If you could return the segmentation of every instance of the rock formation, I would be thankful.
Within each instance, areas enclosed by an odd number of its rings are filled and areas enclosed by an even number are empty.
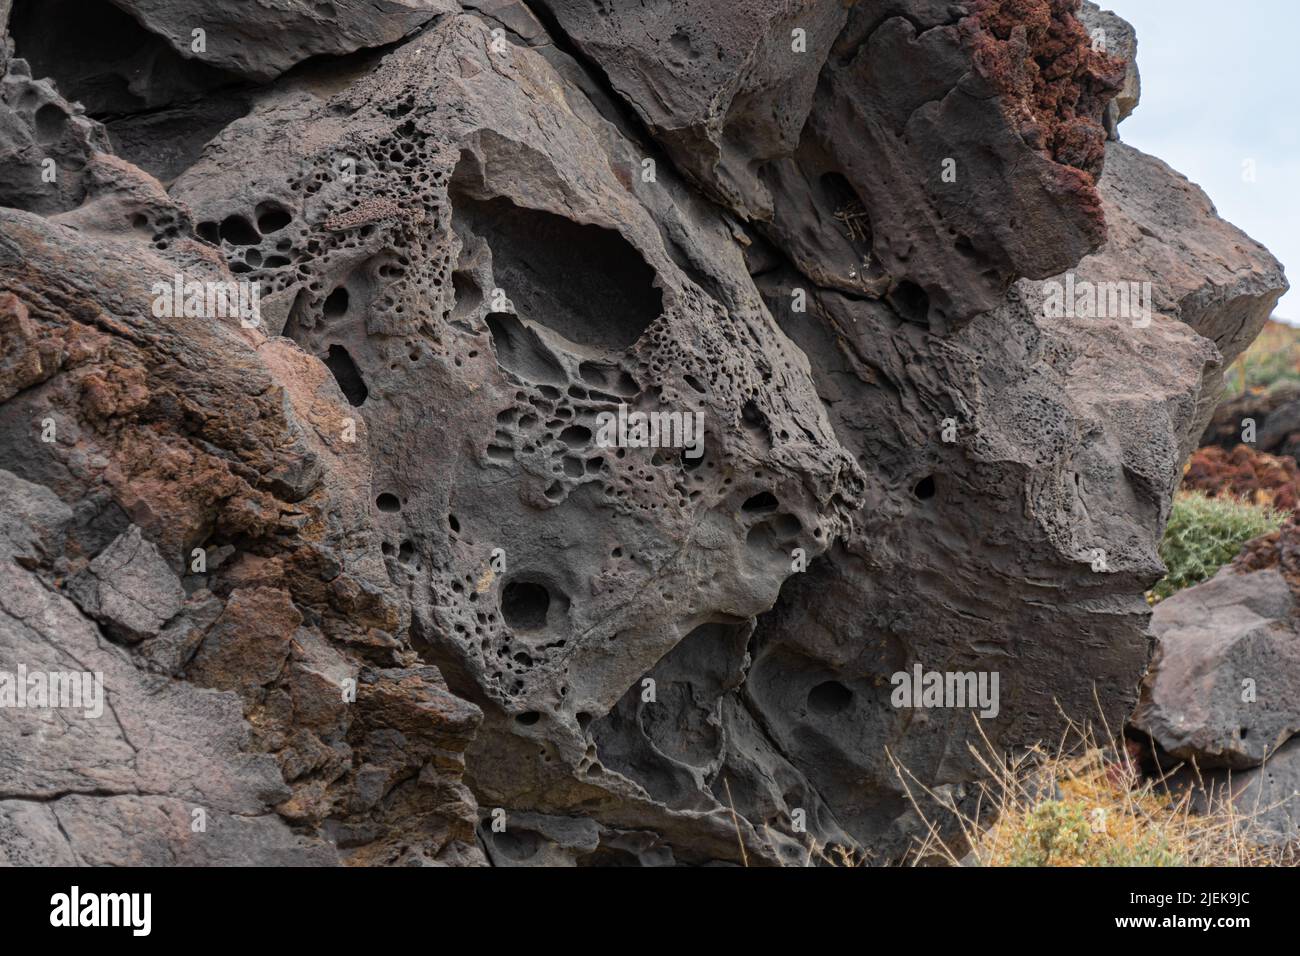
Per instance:
[[[1066,715],[1124,723],[1149,658],[1147,589],[1163,572],[1155,550],[1174,488],[1218,398],[1222,370],[1256,335],[1286,284],[1269,253],[1224,222],[1195,185],[1116,138],[1138,95],[1131,29],[1078,0],[860,0],[856,3],[575,0],[401,0],[299,4],[275,22],[241,4],[89,0],[82,25],[51,27],[60,4],[0,0],[8,16],[0,97],[0,464],[0,671],[102,672],[106,710],[94,719],[64,707],[0,708],[0,858],[37,863],[798,864],[833,846],[873,863],[901,859],[922,829],[898,765],[946,801],[970,806],[980,771],[967,746],[981,735],[1007,751],[1058,736]],[[997,714],[892,706],[891,675],[914,669],[999,674]],[[675,414],[676,442],[604,441],[609,420]],[[1061,289],[1100,289],[1103,308],[1058,308]],[[94,28],[135,53],[85,52]],[[1103,307],[1121,283],[1125,308]]]
[[[1158,644],[1131,727],[1153,745],[1159,763],[1174,773],[1174,783],[1193,787],[1198,798],[1230,797],[1243,817],[1250,820],[1249,839],[1257,842],[1282,844],[1300,839],[1300,716],[1300,528],[1294,517],[1280,529],[1249,543],[1233,563],[1210,580],[1169,597],[1156,606],[1151,623]]]
[[[1249,439],[1249,447],[1261,452],[1294,459],[1300,456],[1300,383],[1285,381],[1258,392],[1250,391],[1224,403],[1217,408],[1210,424],[1202,438],[1202,445],[1232,451],[1241,445],[1244,439]]]

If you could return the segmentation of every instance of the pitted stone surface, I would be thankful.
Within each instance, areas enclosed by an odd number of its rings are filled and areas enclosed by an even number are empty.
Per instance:
[[[206,4],[209,69],[141,74],[134,103],[115,87],[83,117],[55,89],[86,81],[72,42],[13,31],[54,76],[37,82],[12,58],[0,122],[13,126],[16,162],[0,178],[0,358],[0,446],[17,515],[0,526],[16,542],[3,570],[33,602],[0,621],[14,659],[75,652],[112,673],[117,722],[74,724],[55,754],[14,742],[0,756],[55,801],[36,806],[26,788],[0,801],[0,850],[12,861],[310,862],[535,865],[803,864],[833,847],[873,863],[901,859],[922,827],[897,775],[896,760],[946,800],[971,801],[981,772],[966,746],[981,734],[1009,751],[1060,735],[1063,713],[1125,721],[1148,658],[1146,590],[1162,573],[1155,549],[1184,460],[1210,413],[1220,369],[1252,340],[1286,283],[1268,253],[1216,218],[1207,198],[1162,164],[1106,137],[1133,53],[1096,54],[1070,0],[747,4],[735,17],[708,3],[392,2],[361,30],[358,5],[335,0],[270,30],[237,4]],[[972,709],[896,709],[889,678],[914,666],[1000,674],[999,708],[977,730]],[[1148,322],[1056,316],[1044,305],[1068,272],[1080,281],[1152,283]],[[156,308],[177,281],[255,285],[260,322]],[[669,412],[703,430],[651,448],[602,441],[607,417]],[[42,191],[25,142],[50,108],[77,176]],[[184,56],[186,4],[119,3]],[[190,802],[229,814],[197,841],[181,828]],[[30,634],[41,606],[55,607],[67,628]],[[141,736],[163,705],[175,732]]]

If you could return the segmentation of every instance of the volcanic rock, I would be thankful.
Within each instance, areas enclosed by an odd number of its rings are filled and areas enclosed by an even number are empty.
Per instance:
[[[1201,439],[1202,445],[1214,445],[1230,451],[1243,441],[1251,441],[1252,447],[1269,454],[1296,459],[1300,454],[1300,383],[1283,381],[1264,391],[1251,391],[1224,402],[1215,411],[1213,417]]]
[[[181,608],[185,594],[178,580],[151,542],[142,539],[140,529],[134,524],[94,558],[84,572],[67,583],[68,593],[86,614],[97,619],[108,632],[130,643],[158,633]]]
[[[1104,10],[1090,0],[1085,0],[1079,12],[1079,19],[1087,30],[1094,47],[1122,60],[1125,67],[1122,87],[1106,109],[1106,127],[1112,138],[1117,138],[1117,126],[1137,108],[1140,99],[1141,87],[1137,56],[1137,38],[1133,27],[1112,11]]]
[[[1179,771],[1169,782],[1175,794],[1190,793],[1190,806],[1199,813],[1212,808],[1223,810],[1230,804],[1234,817],[1233,825],[1237,839],[1249,846],[1273,848],[1293,852],[1295,843],[1300,837],[1300,739],[1293,739],[1271,755],[1263,765],[1246,770]]]
[[[1065,714],[1123,724],[1148,658],[1146,589],[1163,574],[1156,548],[1184,462],[1216,402],[1221,366],[1248,345],[1287,285],[1268,252],[1217,218],[1207,197],[1161,162],[1106,138],[1106,110],[1129,73],[1124,58],[1097,51],[1071,0],[747,5],[723,17],[715,4],[391,3],[362,31],[360,4],[312,5],[271,29],[239,4],[121,2],[185,57],[190,27],[208,25],[206,63],[239,79],[141,80],[143,100],[175,110],[165,124],[128,105],[129,157],[115,156],[94,119],[67,146],[75,172],[39,191],[32,152],[0,177],[0,377],[0,449],[23,503],[5,573],[42,604],[0,618],[0,670],[95,646],[118,723],[43,711],[71,726],[56,753],[0,733],[0,765],[22,771],[0,842],[10,860],[483,864],[803,864],[830,847],[876,863],[902,859],[926,830],[896,766],[902,765],[942,800],[973,808],[983,771],[967,745],[981,737],[1008,751],[1060,736]],[[889,679],[914,668],[1000,674],[998,713],[977,728],[970,708],[895,709]],[[1048,305],[1064,282],[1151,284],[1138,313],[1096,317]],[[74,29],[41,44],[15,31],[16,53],[35,43],[57,84],[83,82]],[[177,299],[191,288],[258,290],[255,315]],[[608,421],[666,415],[660,442],[602,441]],[[196,805],[241,818],[199,836],[175,827]],[[102,609],[121,577],[151,616]],[[0,120],[24,131],[37,119],[16,104]],[[143,728],[181,727],[157,749]],[[216,737],[197,774],[187,752]],[[150,753],[146,780],[124,757]],[[703,446],[679,439],[700,421]],[[137,539],[145,557],[118,560]]]
[[[1297,608],[1290,584],[1275,567],[1243,574],[1227,567],[1209,581],[1173,595],[1156,605],[1151,622],[1158,647],[1131,725],[1175,759],[1195,762],[1198,766],[1242,769],[1257,766],[1300,730],[1300,632],[1296,620]]]
[[[114,5],[134,18],[141,26],[164,39],[179,54],[255,80],[269,80],[311,56],[346,54],[363,48],[387,45],[411,33],[435,17],[457,11],[458,7],[452,0],[346,0],[288,4],[209,3],[186,0],[113,0]]]

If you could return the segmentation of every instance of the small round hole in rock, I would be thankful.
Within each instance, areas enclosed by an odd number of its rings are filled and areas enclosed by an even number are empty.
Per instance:
[[[535,630],[545,627],[550,604],[550,594],[544,586],[533,582],[523,581],[512,581],[503,588],[500,602],[502,615],[507,625],[514,629],[525,630]]]
[[[323,307],[323,312],[326,318],[338,318],[346,313],[349,303],[349,294],[346,287],[340,286],[332,291],[325,301]]]
[[[746,500],[742,506],[742,510],[748,512],[765,512],[775,510],[778,506],[778,501],[772,493],[766,491],[755,495]]]
[[[889,302],[903,320],[916,324],[927,324],[930,310],[930,297],[921,286],[909,280],[901,280],[887,296]]]
[[[826,681],[815,686],[810,692],[808,698],[809,709],[815,713],[825,715],[838,713],[848,708],[852,701],[853,694],[851,690],[838,681]]]
[[[573,425],[564,429],[559,436],[561,441],[573,448],[585,447],[592,439],[592,432],[584,426],[578,425]]]
[[[539,722],[541,715],[538,711],[529,711],[517,715],[515,719],[517,723],[527,726],[535,725]]]
[[[278,231],[291,223],[292,218],[288,211],[274,203],[266,202],[258,205],[256,212],[258,230],[264,235]]]
[[[235,246],[244,246],[255,245],[260,242],[261,237],[246,219],[237,215],[232,215],[223,220],[220,227],[220,238]]]
[[[926,476],[917,483],[913,489],[913,493],[915,497],[921,500],[928,500],[934,497],[936,490],[936,482],[934,476]]]
[[[395,513],[401,510],[400,502],[397,496],[390,493],[381,493],[376,500],[376,506],[381,512],[390,513]]]

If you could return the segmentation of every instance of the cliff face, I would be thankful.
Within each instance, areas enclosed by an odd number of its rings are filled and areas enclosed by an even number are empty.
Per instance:
[[[856,3],[333,0],[267,24],[248,5],[120,0],[79,21],[133,50],[138,61],[95,53],[77,27],[52,29],[58,5],[14,2],[0,94],[0,463],[0,670],[103,672],[107,706],[99,718],[57,709],[0,709],[0,850],[8,860],[102,863],[796,863],[830,845],[881,863],[902,855],[920,826],[895,762],[945,800],[971,801],[979,735],[1007,750],[1059,735],[1065,715],[1124,724],[1149,656],[1145,591],[1162,573],[1155,549],[1183,463],[1217,400],[1220,369],[1250,343],[1286,286],[1279,266],[1178,173],[1117,141],[1114,126],[1137,102],[1133,36],[1121,20],[1067,0],[862,0]],[[890,675],[915,668],[999,675],[997,714],[893,707]],[[1060,289],[1147,283],[1144,314],[1053,308]],[[607,425],[639,413],[676,413],[677,442],[605,441]],[[224,308],[211,290],[256,294],[258,311]]]

